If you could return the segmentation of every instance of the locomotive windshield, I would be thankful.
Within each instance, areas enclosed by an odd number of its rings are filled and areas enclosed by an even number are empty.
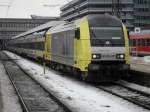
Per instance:
[[[121,39],[123,35],[122,34],[122,29],[119,27],[92,27],[91,30],[91,38],[96,39]]]
[[[124,46],[125,44],[124,40],[124,36],[122,26],[122,22],[117,18],[113,16],[107,15],[89,15],[88,18],[90,28],[88,29],[90,29],[91,43],[92,46]]]
[[[91,38],[91,45],[94,46],[123,46],[124,44],[123,32],[121,27],[92,27],[90,28]]]

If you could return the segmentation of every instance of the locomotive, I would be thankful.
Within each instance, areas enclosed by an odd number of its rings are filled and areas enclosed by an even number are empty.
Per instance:
[[[50,23],[38,27],[24,33],[12,38],[7,44],[7,49],[13,52],[37,59],[43,59],[51,68],[59,70],[66,72],[69,72],[75,76],[84,80],[98,82],[114,81],[127,74],[130,67],[129,62],[129,43],[127,30],[123,23],[117,18],[113,16],[109,15],[99,15],[91,14],[77,20],[69,22],[67,21],[50,22]]]

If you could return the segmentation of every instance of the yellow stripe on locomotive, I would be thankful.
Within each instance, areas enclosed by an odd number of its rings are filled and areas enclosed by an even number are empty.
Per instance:
[[[75,37],[74,42],[74,63],[75,61],[74,67],[78,68],[82,71],[88,71],[88,66],[91,62],[91,49],[90,38],[89,25],[87,19],[88,18],[85,18],[81,19],[77,25],[78,26],[80,27],[77,29],[80,29],[80,35],[77,35],[80,37]]]

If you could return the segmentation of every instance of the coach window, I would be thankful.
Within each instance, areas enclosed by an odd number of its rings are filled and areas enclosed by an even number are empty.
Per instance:
[[[44,50],[44,43],[42,42],[38,42],[39,50]]]
[[[140,40],[142,41],[142,46],[145,46],[145,40],[144,39]]]
[[[150,39],[147,39],[147,46],[150,46]]]
[[[30,44],[28,43],[24,43],[24,47],[25,49],[29,49],[30,48]]]
[[[133,46],[136,46],[136,39],[133,39]]]
[[[136,46],[136,39],[133,39],[133,46]]]
[[[143,45],[142,41],[143,43],[142,39],[138,40],[140,41],[139,45],[142,46]]]
[[[36,43],[35,42],[33,43],[29,43],[29,47],[30,45],[29,49],[36,50]]]
[[[137,40],[137,45],[140,46],[140,39]]]
[[[134,39],[134,45],[137,46],[138,46],[138,39]]]
[[[39,46],[40,47],[38,42],[34,42],[33,46],[34,44],[34,50],[39,50]]]
[[[28,43],[24,43],[24,47],[25,49],[29,49],[30,48],[30,44]]]
[[[143,46],[144,45],[143,40],[142,38],[141,40],[141,46]]]
[[[134,40],[130,40],[130,46],[134,46]]]

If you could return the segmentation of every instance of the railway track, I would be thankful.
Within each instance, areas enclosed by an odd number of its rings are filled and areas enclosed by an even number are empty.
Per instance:
[[[31,78],[17,65],[11,59],[7,58],[6,57],[8,56],[1,56],[1,55],[5,55],[0,53],[0,58],[1,57],[4,57],[3,62],[5,68],[7,72],[8,73],[12,83],[13,84],[20,99],[20,101],[24,110],[24,112],[71,112],[71,109],[66,106],[62,102],[57,99],[58,98],[52,95],[54,94],[48,93],[36,82]],[[150,110],[150,94],[142,92],[143,91],[136,90],[132,88],[127,87],[118,83],[111,83],[111,84],[96,86],[96,87],[114,95],[115,95],[131,102],[142,107]],[[27,90],[22,88],[27,88]],[[35,87],[32,88],[33,85]],[[40,91],[44,91],[43,93]],[[52,111],[51,109],[52,106]],[[14,60],[16,60],[15,58]],[[41,97],[42,95],[42,99]],[[40,98],[40,102],[39,100]],[[33,81],[30,81],[31,80]],[[31,90],[33,91],[30,91]],[[48,98],[50,99],[47,99]]]
[[[42,87],[34,80],[30,77],[12,60],[5,54],[1,52],[0,53],[0,58],[3,63],[5,69],[14,87],[19,98],[19,100],[23,110],[23,112],[72,112],[71,108],[66,106],[63,102],[62,102],[52,93],[50,93],[47,91]]]
[[[96,86],[96,87],[105,91],[112,94],[122,98],[133,103],[142,107],[146,109],[149,109],[150,111],[150,94],[134,89],[123,85],[118,83],[110,83],[112,84],[107,84],[99,86]]]

